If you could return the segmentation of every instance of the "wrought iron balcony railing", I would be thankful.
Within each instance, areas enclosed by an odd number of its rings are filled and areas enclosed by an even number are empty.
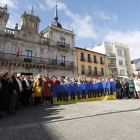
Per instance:
[[[52,65],[63,66],[70,67],[74,67],[74,62],[66,61],[64,62],[60,60],[55,59],[51,59],[38,57],[31,56],[19,55],[19,57],[17,57],[17,54],[4,53],[0,52],[0,60],[12,61],[21,62],[35,63],[40,64]]]
[[[85,70],[84,73],[84,75],[92,77],[96,77],[94,76],[99,77],[102,75],[103,77],[104,73],[103,71],[103,73],[99,71],[94,71],[90,70],[92,71]]]
[[[104,63],[103,59],[101,62],[100,60],[100,64],[104,64]]]
[[[92,62],[91,58],[86,60],[88,61],[86,62]]]
[[[86,61],[86,58],[85,57],[81,57],[80,60],[81,61]]]
[[[59,42],[57,42],[57,47],[66,48],[66,49],[70,49],[70,44]]]
[[[81,75],[85,75],[85,71],[81,71]]]
[[[97,59],[95,59],[94,58],[93,63],[98,63]]]

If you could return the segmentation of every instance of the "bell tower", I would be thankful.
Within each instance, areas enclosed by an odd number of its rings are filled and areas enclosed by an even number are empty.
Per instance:
[[[1,8],[0,6],[0,34],[5,35],[5,30],[9,17],[9,13],[7,13],[7,5],[6,3],[5,7]]]

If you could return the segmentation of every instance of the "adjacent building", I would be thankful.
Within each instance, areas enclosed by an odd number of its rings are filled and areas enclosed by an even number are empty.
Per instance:
[[[52,76],[54,75],[56,76],[60,76],[64,77],[68,75],[71,77],[77,75],[76,62],[75,38],[75,35],[73,30],[68,30],[63,28],[61,24],[58,22],[57,5],[56,8],[55,13],[54,22],[50,22],[50,25],[45,29],[39,33],[39,24],[41,21],[39,17],[34,15],[33,7],[32,7],[29,15],[25,10],[20,19],[22,20],[21,29],[18,28],[18,24],[16,24],[14,29],[8,28],[6,27],[10,14],[8,13],[7,4],[6,6],[2,8],[0,6],[0,71],[6,70],[10,73],[12,71],[18,71],[18,73],[29,75],[37,75],[38,73],[43,74],[47,73]]]
[[[107,76],[112,76],[110,77],[117,76],[132,76],[133,72],[132,74],[131,62],[129,50],[129,46],[122,43],[113,42],[115,43],[108,43],[104,42],[101,44],[97,45],[93,47],[86,47],[86,49],[107,55],[106,59],[107,65],[106,63]]]
[[[106,55],[104,54],[99,53],[95,52],[80,48],[76,47],[77,61],[77,69],[78,77],[89,77],[93,78],[106,77]]]
[[[136,59],[135,59],[131,61],[132,68],[133,74],[133,76],[138,76],[140,79],[140,58]]]

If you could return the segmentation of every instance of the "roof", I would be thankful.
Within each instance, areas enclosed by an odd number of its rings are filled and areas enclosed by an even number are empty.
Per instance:
[[[76,47],[74,48],[78,49],[90,52],[95,53],[106,56],[105,54],[100,53],[88,50],[82,48]]]
[[[57,21],[55,21],[51,24],[59,28],[62,28],[61,24]]]
[[[134,64],[135,62],[135,64],[139,62],[140,60],[140,58],[132,60],[131,59],[131,64]]]

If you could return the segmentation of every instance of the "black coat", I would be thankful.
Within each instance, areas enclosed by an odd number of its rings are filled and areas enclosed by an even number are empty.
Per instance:
[[[1,103],[1,110],[5,110],[6,112],[7,108],[8,100],[9,92],[9,88],[8,79],[3,79],[5,78],[1,79],[2,86],[1,95],[2,100]]]
[[[23,90],[25,90],[27,87],[26,82],[27,81],[23,80],[21,81]]]
[[[9,81],[9,92],[10,94],[14,94],[14,92],[15,90],[18,94],[20,91],[19,85],[15,77],[13,75],[11,78],[10,76],[8,83]]]
[[[123,91],[128,91],[129,85],[127,81],[123,82],[122,81],[122,85]]]
[[[122,87],[119,81],[120,80],[115,80],[116,84],[116,88],[121,88]]]

